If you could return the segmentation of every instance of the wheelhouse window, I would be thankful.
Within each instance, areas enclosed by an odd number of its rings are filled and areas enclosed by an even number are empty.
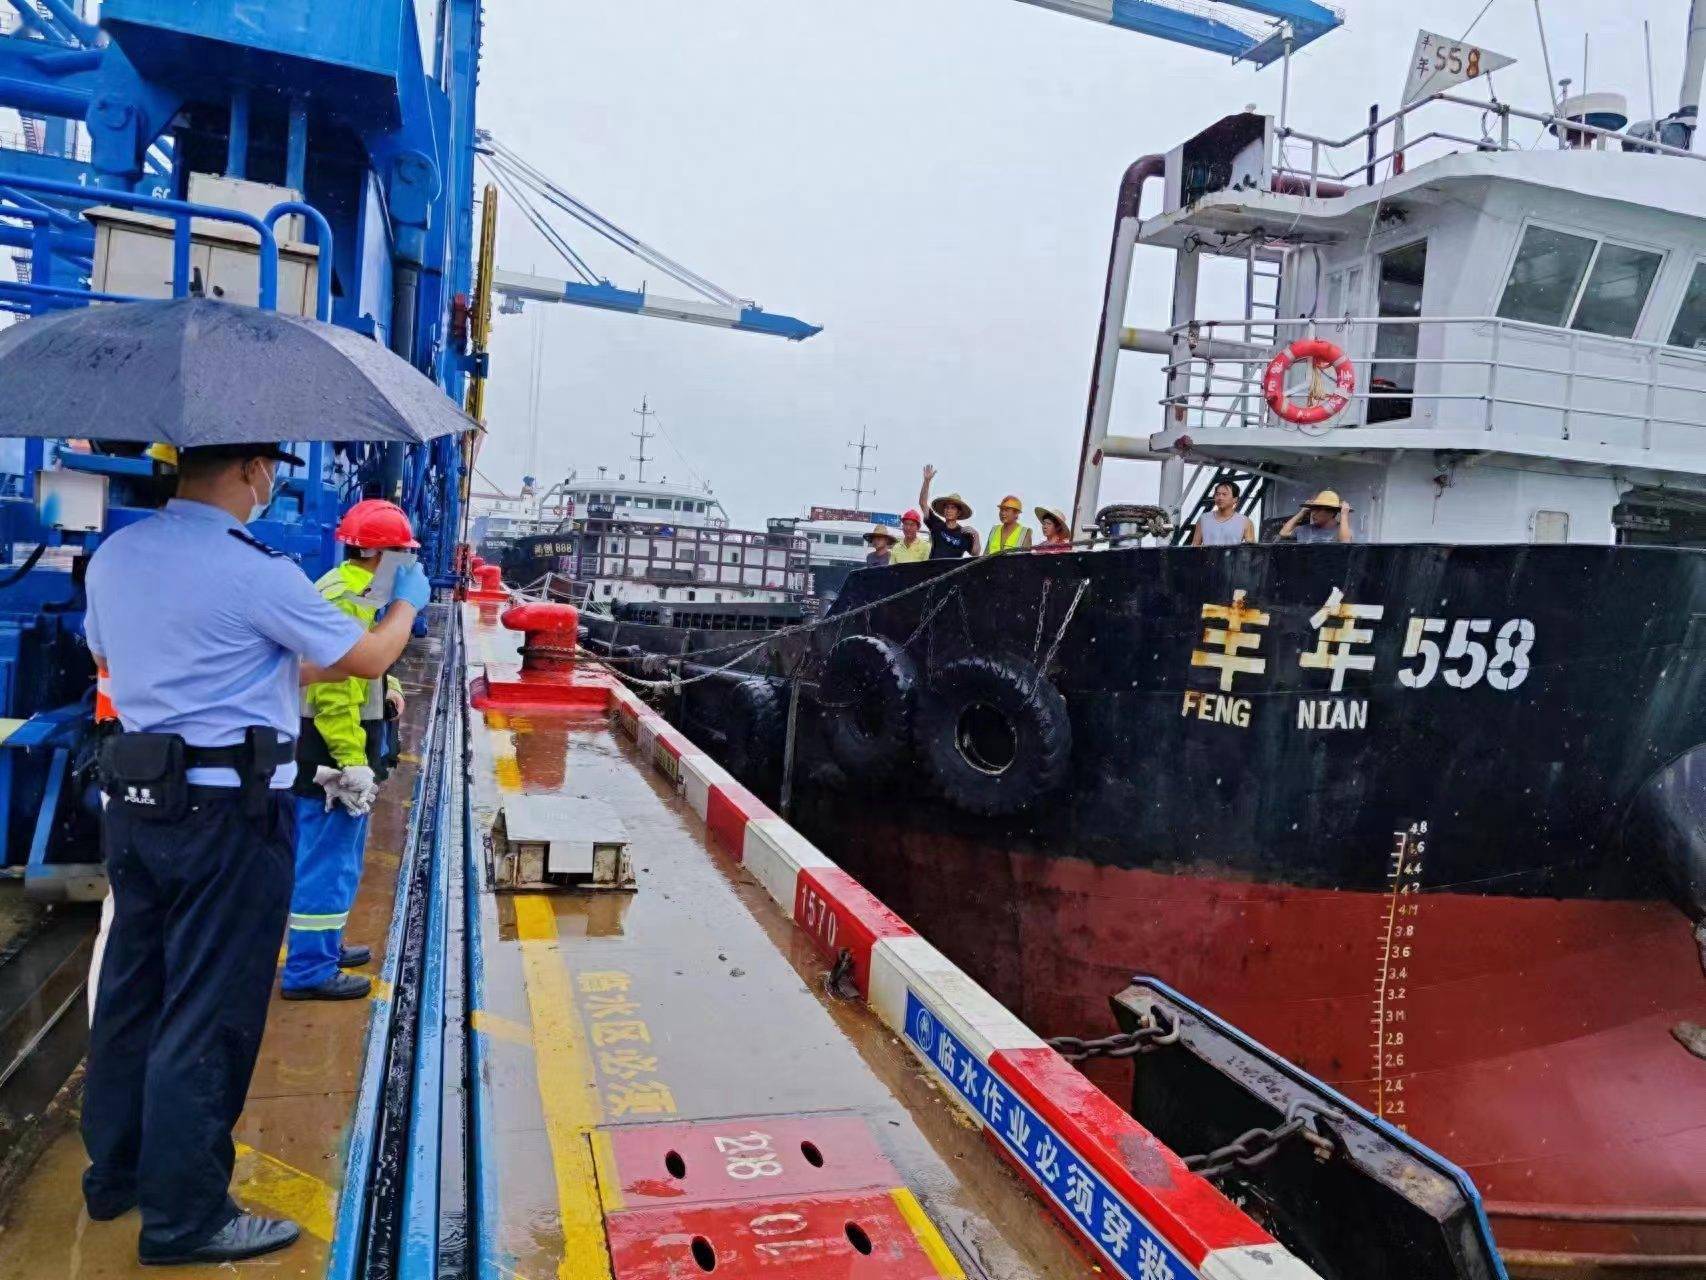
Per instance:
[[[1624,338],[1633,337],[1662,260],[1661,253],[1606,243],[1600,246],[1576,309],[1573,328],[1584,332]]]
[[[1706,261],[1696,264],[1679,312],[1667,340],[1669,345],[1696,350],[1706,350]]]
[[[1615,337],[1632,338],[1663,259],[1661,253],[1534,225],[1527,228],[1496,313],[1503,318]]]

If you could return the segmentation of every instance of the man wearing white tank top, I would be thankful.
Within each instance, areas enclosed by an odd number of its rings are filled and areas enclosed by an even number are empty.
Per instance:
[[[1227,479],[1215,483],[1212,496],[1213,509],[1196,521],[1191,541],[1192,546],[1226,546],[1256,542],[1254,522],[1237,510],[1239,491],[1236,485]]]

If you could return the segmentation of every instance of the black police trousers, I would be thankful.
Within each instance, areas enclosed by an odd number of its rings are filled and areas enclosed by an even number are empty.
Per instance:
[[[228,1191],[234,1163],[233,1129],[242,1111],[260,1045],[292,892],[295,830],[294,799],[288,790],[271,791],[262,816],[248,817],[238,790],[196,787],[188,813],[177,822],[153,822],[132,817],[121,804],[109,804],[104,817],[104,851],[116,909],[99,976],[85,1087],[81,1132],[92,1164],[83,1177],[85,1198],[92,1216],[111,1216],[137,1203],[142,1217],[141,1257],[174,1255],[202,1244],[239,1213]]]

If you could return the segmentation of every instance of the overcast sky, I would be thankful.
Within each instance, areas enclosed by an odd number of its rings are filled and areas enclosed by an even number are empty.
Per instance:
[[[599,212],[734,293],[825,327],[804,343],[540,303],[497,321],[483,473],[512,492],[526,468],[535,325],[541,328],[539,473],[546,481],[604,466],[633,475],[635,409],[647,395],[667,436],[647,476],[710,481],[738,524],[848,500],[847,443],[867,424],[877,450],[876,509],[910,506],[924,462],[941,469],[936,492],[959,488],[989,518],[1001,493],[1069,508],[1117,182],[1126,165],[1252,103],[1277,110],[1281,75],[1009,0],[605,0],[506,0],[488,7],[481,123]],[[1346,0],[1347,24],[1294,60],[1292,124],[1341,137],[1359,127],[1371,102],[1397,102],[1418,23],[1456,37],[1478,17],[1485,0]],[[1581,76],[1584,34],[1591,36],[1589,88],[1626,91],[1635,117],[1647,115],[1642,20],[1652,20],[1660,114],[1674,108],[1688,7],[1684,0],[1544,0],[1555,75]],[[1502,98],[1531,107],[1544,102],[1545,81],[1531,0],[1495,0],[1472,33],[1477,43],[1520,60],[1496,84]],[[513,207],[501,220],[500,266],[560,277],[561,265]],[[1127,363],[1114,430],[1146,434],[1155,427],[1160,386],[1149,370]],[[1164,325],[1170,255],[1141,249],[1129,323]],[[616,285],[637,288],[647,271],[582,231],[570,238]],[[1117,462],[1103,497],[1153,498],[1150,467]]]

